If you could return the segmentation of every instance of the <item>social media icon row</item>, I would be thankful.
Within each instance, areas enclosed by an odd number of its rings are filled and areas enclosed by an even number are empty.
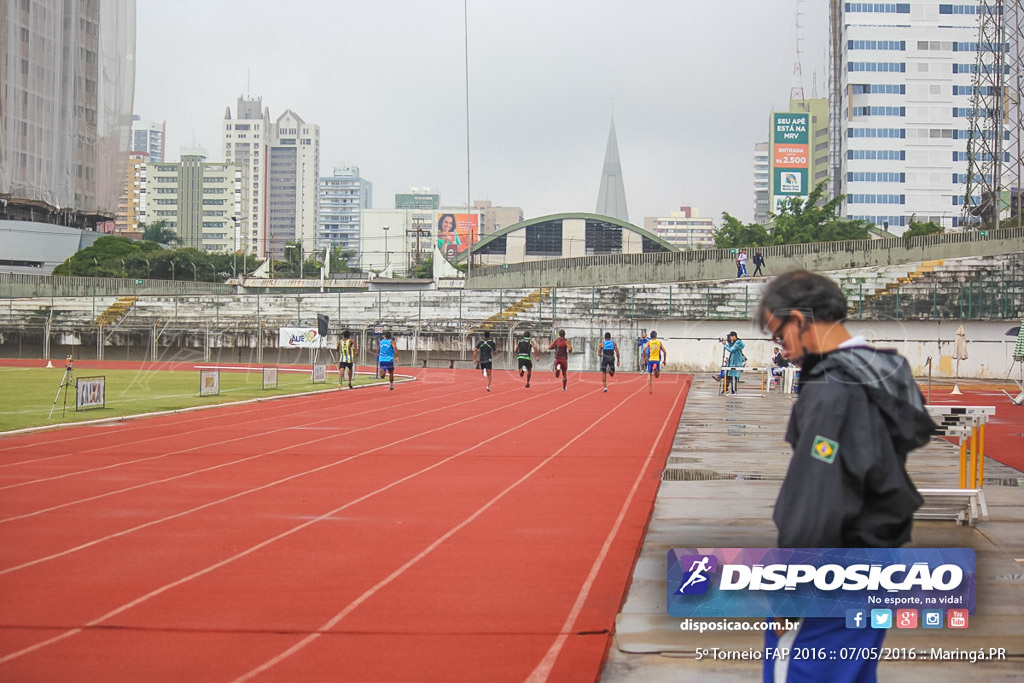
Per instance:
[[[866,628],[885,629],[895,628],[900,629],[929,628],[939,628],[962,629],[968,626],[968,609],[951,609],[947,611],[944,619],[943,609],[925,609],[920,611],[920,623],[919,619],[919,611],[915,609],[899,609],[895,611],[888,609],[851,609],[846,611],[846,627],[860,629]]]

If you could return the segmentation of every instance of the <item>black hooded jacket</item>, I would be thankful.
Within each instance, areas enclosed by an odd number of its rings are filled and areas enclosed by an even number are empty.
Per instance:
[[[853,345],[804,361],[800,382],[800,394],[792,413],[785,438],[795,449],[772,516],[779,531],[778,547],[898,547],[909,541],[913,513],[923,502],[905,469],[907,453],[927,443],[935,429],[906,360],[895,352]]]

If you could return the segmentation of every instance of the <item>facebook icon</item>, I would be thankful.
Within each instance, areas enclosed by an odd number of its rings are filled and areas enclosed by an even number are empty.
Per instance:
[[[848,609],[846,612],[846,628],[864,629],[867,625],[866,612],[862,609]]]

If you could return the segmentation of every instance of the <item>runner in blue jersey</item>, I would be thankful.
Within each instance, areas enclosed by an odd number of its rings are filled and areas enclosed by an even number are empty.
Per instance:
[[[391,332],[384,332],[384,338],[380,341],[378,359],[379,377],[383,379],[386,373],[389,377],[389,390],[394,390],[394,372],[395,366],[398,362],[398,355],[393,343]]]
[[[605,332],[604,339],[600,344],[601,355],[600,366],[602,377],[603,391],[607,393],[607,379],[609,375],[614,377],[616,365],[620,365],[621,361],[620,354],[616,342],[612,340],[610,332]]]

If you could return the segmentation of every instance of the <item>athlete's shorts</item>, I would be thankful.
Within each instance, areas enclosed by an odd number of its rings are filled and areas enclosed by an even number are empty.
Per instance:
[[[661,361],[657,360],[651,361],[650,359],[647,363],[647,372],[652,374],[655,372],[660,372],[660,365]]]
[[[382,370],[389,370],[393,371],[395,366],[393,361],[379,361],[379,368]]]
[[[482,371],[487,370],[491,370],[492,368],[492,361],[487,361],[485,362],[481,362],[479,363],[479,367]]]
[[[600,365],[600,369],[602,373],[606,372],[613,376],[615,372],[615,360],[604,357],[602,357]]]
[[[518,368],[523,369],[532,370],[533,364],[532,360],[528,358],[518,358]]]
[[[568,358],[556,358],[554,361],[554,368],[556,372],[560,367],[564,373],[568,371]]]
[[[346,369],[353,369],[354,365],[354,363],[350,362],[339,362],[338,364],[339,370]]]

